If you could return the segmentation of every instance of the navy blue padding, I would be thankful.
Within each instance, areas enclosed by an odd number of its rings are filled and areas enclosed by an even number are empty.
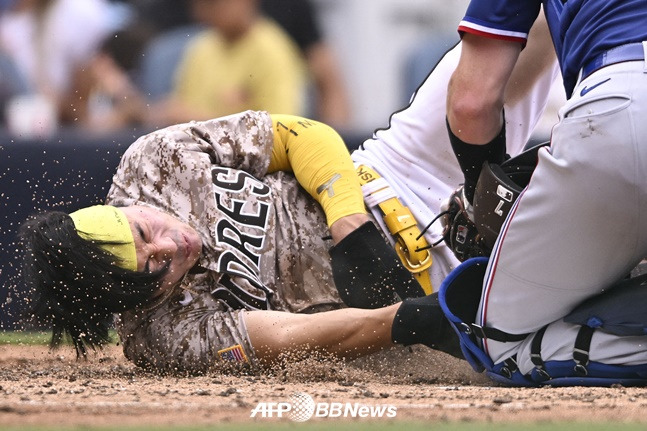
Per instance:
[[[476,372],[481,372],[485,369],[491,369],[494,365],[488,355],[476,344],[476,340],[464,331],[463,323],[469,324],[473,323],[480,300],[483,280],[488,261],[488,257],[476,257],[465,261],[453,270],[445,279],[439,289],[439,301],[443,311],[459,336],[462,351],[465,358]]]
[[[627,386],[647,386],[647,364],[631,366],[613,365],[591,362],[586,365],[587,376],[578,376],[575,370],[576,363],[572,360],[564,361],[549,361],[545,363],[545,371],[552,377],[548,380],[535,369],[528,375],[524,376],[518,370],[511,372],[505,363],[494,364],[490,357],[483,351],[478,340],[466,330],[466,324],[473,323],[480,300],[483,279],[487,267],[488,257],[477,257],[465,261],[451,272],[442,283],[439,290],[439,301],[442,309],[459,337],[462,351],[465,358],[475,371],[484,373],[493,381],[510,386],[606,386],[618,385]]]
[[[609,333],[622,336],[639,336],[647,334],[647,273],[630,279],[624,279],[610,287],[603,293],[587,300],[577,307],[564,318],[564,322],[597,328]]]
[[[585,366],[588,373],[586,377],[578,376],[575,370],[575,362],[571,360],[567,361],[547,361],[545,364],[545,370],[553,378],[546,380],[535,371],[530,374],[533,380],[544,385],[559,386],[609,386],[618,384],[625,386],[643,386],[647,385],[647,364],[639,365],[616,365],[604,364],[597,362],[591,362]]]

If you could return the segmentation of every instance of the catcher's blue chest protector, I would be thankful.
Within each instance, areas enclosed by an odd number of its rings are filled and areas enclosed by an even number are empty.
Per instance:
[[[562,320],[581,327],[573,348],[573,359],[566,361],[543,361],[541,357],[541,340],[546,327],[534,334],[507,334],[494,328],[482,328],[474,323],[481,297],[482,286],[488,261],[485,256],[467,260],[450,273],[439,289],[439,301],[446,316],[458,334],[464,357],[477,372],[484,372],[493,380],[507,385],[522,386],[610,386],[616,384],[627,386],[647,386],[647,364],[627,366],[590,362],[588,353],[593,332],[599,330],[619,336],[647,335],[647,275],[623,280],[599,295],[584,302]],[[517,368],[514,356],[496,365],[483,350],[479,338],[490,338],[499,341],[521,341],[529,336],[533,337],[531,355],[535,368],[530,374],[522,375]]]

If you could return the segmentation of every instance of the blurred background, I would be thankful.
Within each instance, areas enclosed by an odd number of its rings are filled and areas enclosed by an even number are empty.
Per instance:
[[[313,0],[318,9],[324,34],[338,57],[351,102],[352,127],[358,130],[369,130],[386,125],[391,113],[406,105],[412,93],[427,75],[442,55],[459,40],[456,28],[469,2],[465,0],[444,1],[440,0]]]
[[[337,128],[352,150],[377,129],[386,127],[391,113],[406,106],[412,94],[442,55],[458,41],[456,27],[469,1],[465,0],[125,0],[0,0],[0,231],[0,330],[21,328],[22,303],[18,271],[20,252],[15,236],[17,228],[28,216],[46,208],[69,211],[102,202],[122,152],[140,135],[169,124],[211,118],[250,109],[302,115],[323,121]]]
[[[133,126],[158,127],[183,120],[213,117],[249,108],[294,113],[320,119],[349,132],[362,134],[384,124],[390,113],[402,107],[439,57],[459,39],[455,28],[469,1],[399,0],[0,0],[0,114],[2,126],[19,137],[51,135],[61,127],[82,127],[97,133]],[[284,91],[279,94],[266,89],[270,78]],[[246,82],[241,76],[252,75]]]

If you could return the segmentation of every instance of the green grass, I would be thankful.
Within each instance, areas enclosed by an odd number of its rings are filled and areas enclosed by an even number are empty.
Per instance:
[[[0,345],[48,345],[52,333],[46,332],[16,331],[0,331]]]
[[[49,344],[51,337],[51,332],[29,331],[0,331],[0,345],[42,345],[44,346]],[[109,334],[114,343],[119,339],[114,329]],[[65,339],[64,344],[70,344],[72,343]]]
[[[529,424],[520,423],[492,424],[469,422],[456,423],[416,422],[399,421],[395,419],[387,421],[342,421],[324,420],[313,423],[298,423],[290,422],[272,423],[268,421],[259,421],[243,424],[229,423],[207,426],[192,426],[172,427],[164,426],[146,427],[125,427],[121,426],[109,427],[89,427],[85,426],[67,427],[13,427],[3,428],[3,431],[65,431],[70,430],[113,431],[209,431],[214,430],[243,431],[256,431],[260,429],[272,431],[294,430],[327,431],[334,428],[335,431],[388,431],[395,430],[418,431],[537,431],[606,431],[612,429],[616,431],[637,431],[647,429],[645,424],[593,423],[551,423]]]

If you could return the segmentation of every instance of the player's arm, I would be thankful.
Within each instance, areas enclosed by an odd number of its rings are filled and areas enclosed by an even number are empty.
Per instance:
[[[371,310],[349,308],[313,314],[298,314],[274,311],[256,311],[244,312],[243,316],[248,336],[257,358],[263,361],[273,361],[286,352],[295,351],[304,352],[319,351],[343,358],[351,359],[375,352],[397,344],[406,345],[421,344],[462,358],[457,337],[444,315],[438,300],[438,294],[407,300],[387,307]]]
[[[466,33],[462,40],[462,50],[460,60],[449,82],[447,100],[447,127],[451,144],[465,178],[462,193],[469,204],[473,203],[474,192],[483,162],[501,163],[504,159],[506,150],[505,134],[505,123],[503,109],[505,89],[522,47],[520,42],[496,39]]]
[[[522,47],[521,43],[479,36],[467,33],[463,36],[461,57],[458,65],[449,82],[447,104],[447,116],[449,124],[453,133],[464,142],[481,145],[488,143],[499,133],[503,124],[502,113],[505,89]]]
[[[335,244],[356,228],[368,220],[361,189],[349,152],[342,138],[330,127],[322,123],[301,117],[289,115],[271,115],[272,119],[274,142],[268,172],[282,171],[291,171],[305,190],[320,203],[326,215]]]
[[[349,308],[313,314],[298,314],[275,311],[260,311],[246,312],[244,318],[249,338],[257,357],[263,361],[271,361],[276,359],[283,353],[291,351],[296,352],[321,351],[338,357],[351,359],[383,349],[393,345],[391,334],[391,326],[399,304],[373,310]]]
[[[376,227],[368,218],[360,185],[352,160],[345,144],[339,135],[330,127],[322,123],[291,115],[272,115],[274,142],[268,173],[279,170],[292,171],[301,185],[323,207],[335,246],[330,249],[333,278],[341,298],[348,307],[374,308],[394,303],[394,291],[402,298],[422,296],[424,292],[408,271],[401,264],[393,248],[388,245]]]

